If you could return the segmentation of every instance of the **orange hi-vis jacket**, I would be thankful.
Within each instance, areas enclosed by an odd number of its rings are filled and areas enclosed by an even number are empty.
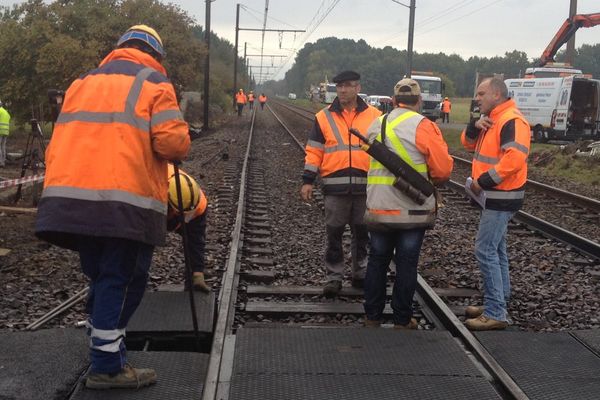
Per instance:
[[[248,95],[248,101],[250,102],[254,102],[255,98],[254,93],[253,95],[252,93]]]
[[[267,99],[267,96],[260,95],[258,99],[260,103],[266,103]]]
[[[530,147],[530,126],[517,108],[514,100],[510,99],[492,109],[489,117],[494,122],[491,128],[485,131],[478,131],[472,122],[462,133],[461,140],[466,149],[474,152],[472,168],[472,176],[486,192],[486,208],[501,211],[516,211],[521,208],[524,198],[527,175],[527,159]]]
[[[445,113],[449,113],[451,110],[451,102],[448,100],[444,100],[442,103],[441,112]]]
[[[46,175],[36,223],[36,235],[52,243],[76,250],[77,235],[124,238],[152,245],[162,244],[165,240],[168,190],[167,181],[167,160],[183,159],[189,151],[190,141],[187,124],[183,121],[174,90],[162,65],[149,55],[137,49],[123,48],[112,51],[101,63],[99,67],[85,74],[73,82],[67,91],[61,113],[58,118],[51,141],[46,152]]]
[[[238,92],[235,96],[236,102],[238,104],[246,104],[247,100],[246,94]]]
[[[359,139],[349,133],[349,128],[355,128],[364,134],[373,121],[382,114],[379,110],[366,104],[361,98],[357,96],[357,108],[350,112],[343,110],[337,97],[329,107],[323,109],[316,114],[314,126],[310,133],[306,148],[305,166],[302,178],[305,184],[313,184],[318,173],[321,177],[323,194],[329,195],[366,194],[367,173],[369,166],[369,156],[361,149]]]
[[[201,216],[206,210],[208,204],[208,200],[201,188],[198,185],[199,191],[199,202],[197,206],[193,210],[186,212],[184,210],[184,218],[186,223],[197,217]],[[169,162],[168,167],[167,181],[174,173],[174,166]],[[178,210],[169,208],[169,213],[168,217],[172,218],[178,215]],[[179,174],[187,174],[180,169],[179,168]]]

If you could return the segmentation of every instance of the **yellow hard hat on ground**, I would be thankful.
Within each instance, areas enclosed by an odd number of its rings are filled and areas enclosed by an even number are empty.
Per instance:
[[[179,171],[183,209],[185,213],[196,208],[200,200],[200,190],[196,181],[187,174],[181,171]],[[168,200],[169,206],[175,210],[179,210],[179,206],[177,194],[175,174],[169,176],[169,183]]]
[[[163,48],[162,41],[156,30],[146,25],[134,25],[127,30],[121,37],[117,43],[117,47],[121,47],[125,43],[129,41],[136,40],[146,43],[148,45],[162,57],[166,56]]]

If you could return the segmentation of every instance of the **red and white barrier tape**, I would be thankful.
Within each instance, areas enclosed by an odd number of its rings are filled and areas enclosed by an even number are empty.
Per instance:
[[[6,180],[0,181],[0,189],[3,189],[15,186],[22,184],[31,182],[35,182],[43,180],[45,175],[43,174],[36,174],[38,175],[34,175],[21,178],[13,179]]]

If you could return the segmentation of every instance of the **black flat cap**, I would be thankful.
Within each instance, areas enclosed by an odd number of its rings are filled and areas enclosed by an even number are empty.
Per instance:
[[[360,80],[360,76],[361,75],[356,72],[352,71],[343,71],[334,77],[332,80],[334,83],[338,83],[348,81],[356,81]]]

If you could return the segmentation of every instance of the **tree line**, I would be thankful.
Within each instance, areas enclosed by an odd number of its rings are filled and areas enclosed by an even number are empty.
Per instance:
[[[52,89],[66,90],[72,81],[87,71],[98,66],[99,62],[114,48],[118,39],[130,26],[142,23],[154,27],[161,37],[167,54],[163,63],[177,92],[188,91],[202,91],[206,47],[203,41],[205,31],[184,11],[174,4],[164,4],[157,0],[58,0],[48,3],[43,0],[30,0],[11,7],[0,7],[0,99],[8,104],[10,111],[21,123],[26,122],[32,117],[43,120],[49,117],[47,90]],[[230,106],[232,92],[233,46],[228,42],[211,33],[211,102],[224,107]],[[240,85],[247,85],[247,76],[240,76]],[[245,71],[243,60],[239,58],[240,71]]]
[[[265,88],[276,93],[285,93],[289,92],[304,93],[313,85],[323,82],[326,77],[330,79],[342,70],[350,69],[355,70],[361,74],[362,91],[369,94],[389,95],[395,83],[402,78],[406,70],[407,54],[405,50],[400,51],[391,47],[377,48],[371,47],[363,40],[340,39],[333,37],[328,37],[306,44],[297,54],[294,65],[285,75],[285,79],[281,81],[270,81],[265,83]],[[487,58],[475,56],[465,60],[457,54],[431,53],[413,53],[413,71],[427,71],[443,78],[446,96],[469,97],[473,95],[476,71],[483,73],[504,73],[506,78],[515,78],[524,76],[526,68],[534,66],[525,52],[514,50],[501,56]],[[600,77],[600,44],[594,45],[583,45],[576,50],[574,66],[595,77]],[[558,54],[557,61],[564,61],[564,52]]]

